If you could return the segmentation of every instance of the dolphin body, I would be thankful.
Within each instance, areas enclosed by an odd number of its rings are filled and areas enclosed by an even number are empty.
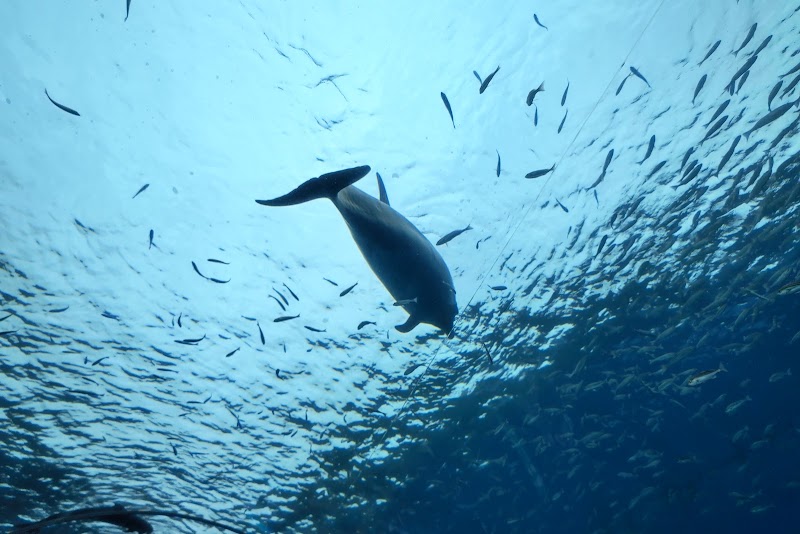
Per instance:
[[[451,336],[455,316],[458,311],[452,277],[443,259],[426,237],[406,218],[389,206],[388,200],[381,202],[352,185],[370,172],[370,166],[361,166],[325,174],[307,181],[288,194],[269,200],[256,200],[260,205],[275,206],[295,205],[319,198],[329,198],[343,217],[359,249],[373,271],[399,305],[409,313],[408,321],[395,327],[399,332],[407,333],[421,323],[432,324]]]

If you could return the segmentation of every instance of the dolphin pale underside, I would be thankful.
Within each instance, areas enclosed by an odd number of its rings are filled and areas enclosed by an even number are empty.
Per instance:
[[[399,332],[408,332],[421,323],[432,324],[450,335],[457,310],[455,291],[450,271],[438,251],[412,223],[386,203],[380,201],[352,185],[370,172],[370,166],[362,166],[325,174],[307,181],[288,194],[269,200],[256,200],[260,204],[270,206],[285,206],[298,204],[320,198],[329,198],[342,215],[359,249],[373,271],[396,301],[410,314],[405,324],[395,326]]]

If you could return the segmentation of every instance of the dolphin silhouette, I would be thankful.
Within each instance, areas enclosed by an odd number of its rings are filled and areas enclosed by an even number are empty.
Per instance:
[[[325,174],[307,181],[286,195],[269,200],[255,200],[259,204],[269,206],[285,206],[298,204],[320,198],[329,198],[341,214],[362,254],[375,274],[394,298],[409,314],[407,322],[394,328],[405,334],[421,323],[432,324],[451,336],[455,316],[458,311],[452,277],[444,260],[427,238],[406,218],[389,206],[388,201],[381,202],[352,185],[370,172],[370,166],[360,166]]]

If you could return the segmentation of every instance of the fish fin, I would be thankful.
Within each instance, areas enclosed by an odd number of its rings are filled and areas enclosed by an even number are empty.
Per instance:
[[[368,174],[371,170],[369,166],[361,166],[323,174],[317,178],[313,178],[305,182],[288,194],[269,200],[255,200],[258,204],[270,206],[285,206],[298,204],[320,198],[327,198],[332,199],[343,189],[351,185]]]
[[[380,197],[380,201],[386,204],[387,206],[390,205],[388,197],[384,183],[379,173],[376,173],[379,190]]]
[[[726,372],[728,371],[726,367],[725,367],[723,363],[720,363],[719,368],[720,371]]]
[[[404,324],[395,326],[396,330],[402,333],[407,333],[414,329],[420,322],[414,315],[410,315],[408,319]]]

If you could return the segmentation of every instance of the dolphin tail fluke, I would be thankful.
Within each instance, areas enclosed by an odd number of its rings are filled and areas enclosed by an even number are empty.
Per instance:
[[[408,319],[404,324],[395,326],[396,330],[402,333],[407,333],[414,329],[418,325],[420,324],[420,321],[411,314]]]
[[[285,206],[298,204],[320,198],[328,198],[333,199],[339,191],[351,185],[368,174],[371,170],[369,166],[360,166],[324,174],[317,178],[313,178],[307,181],[288,194],[269,200],[256,200],[260,205],[275,206]]]

